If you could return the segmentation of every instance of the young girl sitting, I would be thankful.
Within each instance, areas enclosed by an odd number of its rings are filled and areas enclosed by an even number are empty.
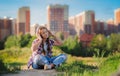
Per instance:
[[[28,63],[28,67],[29,69],[32,64],[32,68],[37,69],[42,68],[43,66],[44,70],[46,70],[51,69],[56,67],[57,66],[58,66],[66,60],[67,58],[65,54],[61,54],[57,56],[53,57],[52,56],[52,49],[53,45],[62,45],[62,44],[49,30],[45,27],[41,26],[37,28],[36,33],[37,38],[32,42],[31,51],[32,49],[32,54]],[[54,39],[50,39],[51,35]]]

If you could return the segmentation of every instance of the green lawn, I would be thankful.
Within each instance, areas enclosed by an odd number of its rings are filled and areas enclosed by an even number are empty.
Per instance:
[[[109,76],[117,71],[119,67],[120,63],[119,64],[120,60],[120,54],[119,54],[105,58],[88,57],[77,57],[69,55],[68,54],[68,58],[66,62],[62,64],[62,66],[55,69],[58,71],[60,71],[65,72],[65,76]],[[0,73],[7,72],[13,72],[17,70],[21,70],[21,69],[25,68],[30,55],[31,55],[31,52],[30,48],[26,48],[28,47],[22,48],[15,47],[7,49],[3,50],[0,50],[0,68],[4,68],[5,69],[0,69]],[[61,53],[63,53],[58,47],[54,47],[53,50],[53,55],[57,55]]]

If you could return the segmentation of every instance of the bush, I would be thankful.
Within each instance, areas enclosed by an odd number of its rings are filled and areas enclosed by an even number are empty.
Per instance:
[[[0,50],[4,49],[4,45],[5,41],[0,41]]]
[[[106,56],[110,56],[108,55],[113,54],[117,52],[120,52],[120,34],[112,34],[108,37],[105,37],[104,35],[98,34],[100,35],[96,35],[93,39],[90,45],[91,52],[95,53],[93,54],[99,57],[104,56],[105,57]]]
[[[35,40],[35,37],[33,37],[29,34],[25,34],[27,35],[23,35],[15,36],[13,35],[8,37],[5,43],[5,48],[18,47],[25,47],[28,46],[29,48],[32,42],[34,38]]]
[[[24,47],[27,46],[31,38],[32,38],[30,34],[25,34],[27,35],[21,35],[20,37],[19,44],[20,42],[20,47]]]
[[[6,41],[5,44],[5,48],[9,48],[15,46],[19,46],[19,41],[17,36],[12,36],[14,35],[10,36],[9,36]]]
[[[5,65],[6,64],[4,64],[2,59],[0,59],[0,73],[2,73],[9,70],[7,68]]]
[[[79,42],[78,41],[77,37],[69,37],[69,38],[65,40],[62,46],[59,48],[63,49],[61,50],[69,54],[77,56],[87,56],[88,54],[87,50],[83,48],[81,43]]]
[[[118,52],[120,52],[119,48],[120,44],[120,34],[111,34],[109,38],[108,39],[109,43],[108,41],[108,51],[109,49],[111,53]]]
[[[27,47],[29,47],[30,48],[34,39],[37,37],[33,36],[32,36],[29,41],[27,45]]]
[[[30,56],[32,52],[30,49],[31,48],[25,48],[13,47],[11,48],[7,48],[1,51],[0,52],[0,69],[1,73],[6,72],[4,73],[9,72],[15,72],[21,69],[22,69],[21,66],[26,65]]]
[[[98,57],[104,56],[108,56],[109,54],[109,52],[106,47],[107,47],[107,39],[104,35],[100,34],[95,36],[90,44],[90,51],[93,52],[94,55]]]

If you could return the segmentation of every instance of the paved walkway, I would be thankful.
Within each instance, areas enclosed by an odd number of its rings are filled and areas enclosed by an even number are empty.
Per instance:
[[[20,71],[19,73],[11,74],[4,74],[1,76],[64,76],[64,73],[62,72],[57,72],[54,70],[34,70],[36,69],[32,70],[34,69],[30,70]]]

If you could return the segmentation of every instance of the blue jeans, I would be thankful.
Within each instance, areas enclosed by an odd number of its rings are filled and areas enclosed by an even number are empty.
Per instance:
[[[48,65],[52,63],[53,64],[57,66],[62,63],[67,59],[67,56],[65,54],[61,54],[57,56],[56,56],[49,58],[51,57],[41,55],[37,55],[34,57],[32,66],[34,69],[38,69],[40,66],[44,66],[46,63]]]

